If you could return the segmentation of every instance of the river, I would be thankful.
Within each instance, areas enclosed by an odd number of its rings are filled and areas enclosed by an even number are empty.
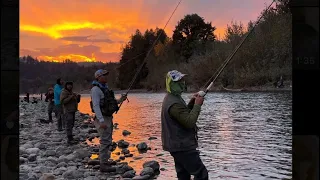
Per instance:
[[[292,150],[291,146],[292,142],[292,92],[238,92],[236,93],[209,93],[206,97],[197,124],[199,128],[199,144],[200,156],[209,172],[209,179],[222,179],[220,180],[233,179],[253,180],[262,179],[291,179],[292,175]],[[142,168],[142,164],[148,160],[157,160],[165,171],[161,171],[157,179],[161,179],[165,180],[176,179],[173,160],[169,153],[163,151],[161,147],[161,124],[160,120],[161,104],[165,93],[137,93],[128,95],[129,102],[124,102],[119,113],[114,115],[114,122],[119,124],[119,129],[114,131],[113,140],[116,141],[123,139],[129,142],[135,144],[142,142],[146,142],[152,149],[146,153],[140,155],[133,146],[128,149],[135,155],[126,159],[124,160],[139,173]],[[91,114],[89,103],[90,99],[89,95],[83,95],[79,107],[80,112]],[[132,134],[126,137],[122,136],[122,130],[129,130]],[[118,155],[113,154],[121,150],[117,149],[112,154],[112,159],[118,159]],[[184,94],[183,97],[188,102],[190,94]],[[159,138],[151,141],[147,139],[151,136]],[[94,139],[92,143],[99,143],[98,139]],[[133,157],[142,157],[142,159],[134,160]]]

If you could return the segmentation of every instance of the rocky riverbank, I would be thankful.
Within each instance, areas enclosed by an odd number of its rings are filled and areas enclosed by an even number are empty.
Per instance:
[[[135,146],[138,152],[146,152],[151,149],[146,143],[142,142],[138,145],[134,145],[121,139],[113,141],[113,150],[120,147],[121,151],[117,153],[118,158],[112,160],[116,171],[109,173],[99,173],[99,157],[96,156],[99,154],[99,145],[92,145],[91,141],[97,137],[99,137],[89,115],[77,112],[74,130],[75,139],[79,139],[79,143],[75,145],[67,145],[66,132],[58,132],[56,123],[47,123],[46,103],[40,100],[36,103],[32,103],[20,102],[20,179],[32,180],[75,179],[79,180],[122,179],[155,179],[162,169],[157,161],[148,161],[144,162],[143,159],[138,159],[143,166],[141,171],[137,172],[123,160],[134,155],[127,149],[130,146]],[[129,135],[130,131],[123,131],[123,136]],[[150,140],[157,138],[155,137],[149,137]],[[117,131],[116,126],[113,130]]]

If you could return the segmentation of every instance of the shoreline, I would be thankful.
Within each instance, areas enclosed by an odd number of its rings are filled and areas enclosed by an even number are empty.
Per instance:
[[[39,179],[43,180],[56,179],[60,180],[65,179],[76,179],[89,180],[129,178],[148,179],[152,177],[156,177],[165,169],[160,169],[159,163],[153,160],[149,161],[143,159],[135,161],[142,161],[140,166],[135,168],[141,168],[141,172],[137,172],[124,160],[131,157],[135,160],[136,156],[132,154],[134,151],[129,150],[129,146],[139,151],[141,146],[132,144],[118,139],[114,139],[112,145],[112,154],[116,153],[118,159],[113,159],[113,166],[117,171],[110,173],[102,173],[98,170],[100,166],[99,157],[93,157],[99,153],[99,145],[92,143],[92,140],[99,137],[96,129],[91,120],[92,117],[87,114],[76,112],[76,120],[73,129],[74,138],[79,140],[79,143],[74,145],[68,145],[65,131],[60,132],[56,130],[57,126],[55,117],[53,117],[53,123],[48,123],[47,118],[46,104],[43,100],[36,103],[32,103],[20,102],[19,108],[20,110],[20,129],[19,140],[20,172],[19,179]],[[146,147],[142,148],[143,153],[148,153],[149,147],[145,144]],[[116,126],[113,131],[117,131]]]

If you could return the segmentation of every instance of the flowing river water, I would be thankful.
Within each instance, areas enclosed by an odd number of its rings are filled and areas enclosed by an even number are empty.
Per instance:
[[[209,179],[222,179],[220,180],[233,179],[253,180],[262,179],[291,179],[292,173],[292,150],[291,146],[292,142],[292,92],[238,92],[236,93],[209,93],[206,97],[197,124],[199,128],[199,144],[200,156],[209,172]],[[160,174],[157,179],[163,179],[167,180],[176,179],[173,159],[168,152],[163,151],[161,145],[161,124],[160,117],[162,100],[165,95],[164,93],[137,93],[128,95],[130,102],[124,102],[119,112],[114,115],[114,123],[118,123],[119,129],[114,130],[113,141],[117,141],[123,139],[131,144],[137,144],[141,142],[146,142],[152,149],[146,153],[140,154],[132,145],[128,148],[134,156],[125,159],[139,174],[142,169],[142,164],[148,160],[157,160],[160,164],[161,168],[166,168]],[[83,95],[79,107],[79,111],[83,113],[92,113],[89,105],[90,95]],[[131,131],[131,135],[125,137],[121,134],[123,130]],[[121,150],[117,148],[112,154],[112,159],[119,159],[115,153]],[[100,143],[98,138],[92,140],[92,145]],[[190,94],[184,94],[183,97],[188,102]],[[147,139],[152,136],[158,138],[151,141]]]

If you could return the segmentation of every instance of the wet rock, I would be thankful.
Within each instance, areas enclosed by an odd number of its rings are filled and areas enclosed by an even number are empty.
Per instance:
[[[116,171],[118,174],[122,174],[128,171],[134,170],[133,169],[131,166],[127,165],[123,165],[119,167],[116,169]]]
[[[37,154],[30,154],[28,158],[29,161],[32,162],[36,161],[37,157]]]
[[[88,160],[88,165],[100,165],[100,161],[98,160],[90,160],[89,162]]]
[[[133,157],[133,154],[125,154],[125,157]]]
[[[146,180],[150,179],[150,175],[146,175],[142,176],[136,176],[133,178],[131,179],[134,180]]]
[[[166,169],[164,168],[160,168],[160,171],[166,171]]]
[[[44,173],[40,178],[39,180],[54,180],[55,178],[55,176],[53,174],[49,173]]]
[[[123,130],[122,135],[125,136],[130,135],[132,133],[130,132],[131,131]]]
[[[141,142],[143,143],[140,143],[136,146],[139,151],[146,151],[148,147],[146,143],[145,142]]]
[[[129,145],[129,143],[123,140],[119,140],[121,141],[118,141],[118,147],[123,148],[127,148]]]
[[[135,170],[131,170],[126,172],[121,176],[124,178],[132,178],[136,175],[136,171]]]
[[[152,136],[147,139],[149,140],[154,140],[158,138],[156,137],[152,137]]]
[[[23,157],[20,157],[19,160],[20,164],[22,164],[28,161],[28,159]]]
[[[140,172],[140,176],[148,175],[153,176],[154,172],[154,170],[150,167],[146,167]]]
[[[127,154],[131,153],[130,152],[127,148],[123,148],[125,149],[122,149],[121,153],[126,155]]]
[[[143,168],[149,167],[153,169],[155,171],[159,171],[160,166],[158,162],[154,160],[150,161],[148,161],[143,164]]]
[[[87,176],[89,177],[84,178],[84,180],[101,180],[97,177],[91,176]]]
[[[142,157],[133,157],[134,160],[138,160],[144,158]]]
[[[23,145],[20,147],[24,149],[29,149],[35,147],[31,144],[27,143]]]
[[[45,152],[45,156],[55,156],[56,154],[57,153],[53,150],[48,150],[46,151]]]
[[[39,148],[28,148],[27,150],[26,148],[26,153],[31,154],[37,154],[41,151],[40,150]]]

